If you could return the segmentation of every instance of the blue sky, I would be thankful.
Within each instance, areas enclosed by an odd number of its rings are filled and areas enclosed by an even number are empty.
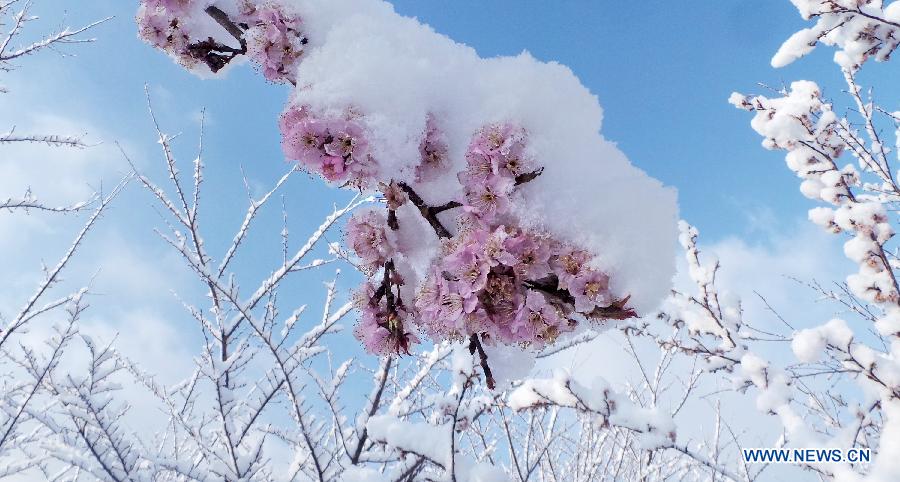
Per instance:
[[[526,49],[539,59],[567,64],[598,97],[605,110],[603,135],[616,142],[636,165],[679,191],[681,216],[700,228],[704,242],[725,259],[724,281],[746,298],[750,314],[765,315],[765,309],[751,306],[758,288],[786,315],[799,317],[798,327],[823,323],[833,308],[795,304],[798,288],[780,275],[839,280],[851,271],[839,253],[839,239],[803,226],[810,203],[797,191],[798,181],[784,165],[782,153],[762,150],[759,137],[749,126],[750,116],[726,103],[731,92],[760,93],[759,81],[775,86],[798,79],[816,79],[830,96],[839,97],[843,82],[826,48],[782,70],[771,69],[769,60],[782,41],[805,24],[788,0],[705,0],[689,2],[646,2],[499,0],[395,0],[396,10],[430,24],[439,32],[475,48],[482,56],[513,55]],[[184,163],[194,158],[200,109],[206,109],[205,161],[207,166],[206,209],[201,219],[211,251],[221,253],[242,218],[246,203],[239,167],[243,167],[254,192],[270,185],[288,169],[281,153],[276,121],[288,94],[287,87],[267,83],[250,68],[233,69],[224,79],[202,81],[138,40],[133,19],[136,0],[38,0],[34,11],[45,18],[33,26],[37,34],[61,23],[78,25],[111,15],[115,17],[93,31],[97,44],[64,49],[75,58],[49,54],[23,60],[18,70],[0,77],[12,92],[0,97],[0,128],[19,122],[22,129],[52,127],[104,143],[76,154],[38,148],[20,152],[17,161],[30,165],[38,177],[48,169],[43,163],[59,157],[73,165],[71,179],[59,175],[34,184],[38,193],[64,203],[85,183],[110,185],[127,167],[114,148],[118,140],[143,172],[165,181],[142,89],[148,84],[163,129],[180,135],[177,152]],[[197,345],[177,323],[190,321],[168,290],[203,295],[166,246],[152,237],[152,228],[162,224],[145,192],[132,188],[117,203],[92,241],[96,244],[74,267],[71,279],[103,269],[97,280],[97,297],[114,303],[94,303],[108,333],[122,332],[123,351],[156,363],[190,357]],[[66,243],[78,219],[47,225],[30,219],[27,229],[13,228],[0,217],[0,252],[19,253],[11,272],[31,273],[41,259],[49,262]],[[285,190],[291,232],[304,237],[346,194],[327,187],[320,180],[299,176]],[[239,272],[253,283],[277,263],[281,212],[277,207],[262,216],[252,255],[239,259]],[[299,300],[320,298],[317,283],[333,274],[329,270],[285,289]],[[4,312],[10,298],[33,288],[32,275],[22,275],[12,290],[0,294],[0,312]],[[866,77],[896,78],[897,65],[869,65]],[[360,280],[348,273],[344,288]],[[176,373],[180,364],[158,366]]]
[[[775,86],[799,79],[816,79],[830,96],[839,97],[843,82],[826,47],[784,69],[771,69],[769,60],[783,40],[805,24],[788,0],[714,0],[680,3],[584,1],[547,2],[514,0],[397,0],[396,10],[430,24],[439,32],[475,48],[482,56],[513,55],[526,49],[539,59],[567,64],[598,97],[605,110],[603,135],[618,143],[633,163],[679,191],[681,216],[699,227],[704,244],[722,247],[744,271],[730,270],[735,280],[756,280],[756,286],[743,286],[744,298],[754,298],[752,289],[778,291],[783,273],[805,278],[842,279],[850,270],[840,254],[839,239],[810,228],[805,220],[810,203],[799,194],[797,178],[784,166],[782,153],[762,150],[759,137],[749,126],[750,116],[726,103],[731,91],[760,92],[759,81]],[[288,169],[280,149],[276,121],[288,94],[287,87],[267,83],[249,67],[235,68],[224,78],[204,81],[138,40],[133,19],[137,1],[97,0],[75,4],[69,0],[36,1],[34,12],[45,17],[31,27],[34,35],[60,24],[78,25],[109,16],[113,18],[93,31],[97,44],[63,49],[71,58],[51,53],[21,61],[19,69],[3,76],[12,93],[0,97],[0,121],[5,125],[20,123],[20,129],[65,120],[56,131],[86,133],[89,139],[103,144],[79,153],[84,168],[68,177],[61,171],[39,193],[63,203],[72,199],[62,183],[110,184],[128,168],[114,146],[120,141],[141,169],[158,180],[165,180],[144,98],[144,85],[149,85],[158,117],[166,132],[182,134],[177,143],[180,160],[189,163],[195,154],[200,110],[207,109],[205,209],[202,220],[211,252],[222,253],[242,218],[246,203],[240,166],[256,192],[270,185]],[[172,256],[170,250],[152,236],[152,229],[161,224],[146,193],[131,188],[116,205],[99,237],[129,246],[131,257],[177,272],[178,262],[158,263]],[[310,232],[346,193],[332,189],[316,179],[299,176],[284,190],[292,232],[300,236]],[[239,260],[240,273],[252,280],[262,278],[277,262],[281,212],[277,207],[262,216],[253,254]],[[17,161],[45,173],[41,162],[57,158],[61,152],[36,148]],[[104,262],[102,249],[82,261],[86,273],[99,266],[116,273],[118,260]],[[869,65],[866,77],[892,78],[897,65]],[[62,224],[44,230],[61,246],[69,237]],[[34,267],[45,254],[35,249],[22,255],[23,266]],[[17,241],[31,248],[36,234],[20,231]],[[797,307],[797,314],[814,323],[821,319]],[[299,295],[314,285],[299,284],[292,289]],[[360,280],[347,272],[345,288]]]
[[[782,41],[805,24],[787,0],[711,0],[678,4],[649,2],[417,0],[395,1],[398,12],[416,17],[454,39],[474,47],[482,56],[513,55],[526,49],[539,59],[567,64],[598,97],[605,110],[603,135],[618,143],[633,163],[679,191],[682,217],[700,228],[703,242],[725,260],[724,279],[753,307],[758,289],[802,327],[819,323],[835,311],[832,306],[796,306],[797,295],[808,301],[814,296],[783,277],[785,273],[803,279],[841,280],[851,269],[840,253],[840,240],[809,226],[804,220],[811,203],[800,195],[796,178],[783,164],[782,153],[762,150],[759,137],[749,126],[750,116],[726,103],[731,91],[760,92],[757,81],[774,85],[804,78],[817,79],[830,95],[838,96],[843,82],[826,48],[782,70],[771,69],[769,60]],[[176,144],[181,162],[189,163],[195,154],[199,113],[206,108],[205,160],[207,167],[202,224],[211,253],[223,253],[247,207],[240,167],[257,193],[277,180],[288,168],[281,153],[276,121],[288,94],[287,87],[267,83],[249,67],[235,68],[224,78],[204,81],[138,40],[133,18],[137,2],[117,0],[68,1],[44,0],[35,3],[35,13],[45,17],[32,28],[37,34],[59,24],[78,25],[109,16],[115,17],[93,31],[97,44],[64,49],[75,58],[51,54],[27,59],[3,80],[12,93],[0,97],[0,120],[4,125],[21,123],[20,128],[54,126],[55,131],[85,133],[100,146],[78,152],[77,164],[58,151],[35,148],[16,160],[42,174],[51,160],[81,166],[76,172],[59,171],[46,183],[36,182],[35,191],[59,202],[72,201],[68,184],[97,186],[101,180],[109,185],[128,169],[114,145],[119,141],[141,170],[163,183],[165,179],[142,90],[148,84],[159,120],[168,133],[182,133]],[[156,320],[160,326],[179,327],[192,322],[169,292],[201,289],[151,230],[163,225],[146,192],[132,188],[119,200],[98,233],[97,247],[85,254],[70,279],[83,279],[101,268],[95,290],[116,302],[95,311],[114,331],[132,330],[131,318]],[[298,176],[284,189],[292,234],[305,237],[346,195],[313,178]],[[262,278],[280,262],[281,213],[277,205],[261,216],[251,250],[235,264],[246,285]],[[16,226],[11,249],[21,250],[16,267],[32,273],[40,260],[63,248],[78,220],[71,219],[25,231]],[[333,272],[327,270],[286,288],[287,295],[306,301]],[[159,352],[193,350],[195,338],[177,337],[158,346]],[[356,285],[361,278],[345,270],[343,289]],[[890,65],[874,65],[867,75],[883,75]],[[22,294],[31,288],[32,278],[21,276]],[[759,306],[754,313],[772,318]]]
[[[679,191],[683,217],[698,225],[709,241],[735,234],[760,240],[760,228],[747,217],[785,224],[804,215],[810,205],[800,197],[794,176],[780,165],[781,154],[760,150],[758,136],[748,127],[749,117],[725,102],[731,91],[759,92],[758,81],[775,86],[801,78],[814,78],[835,96],[843,83],[825,48],[785,69],[773,70],[768,61],[782,41],[805,24],[787,0],[708,0],[675,5],[638,2],[568,1],[564,2],[404,0],[394,2],[399,13],[417,17],[453,39],[475,47],[482,56],[508,55],[527,50],[540,59],[567,64],[598,97],[605,110],[603,134],[620,145],[632,162]],[[74,7],[68,0],[47,0],[36,4],[37,11],[57,22],[59,9],[67,9],[67,24],[77,24],[114,14],[113,20],[95,30],[97,46],[67,51],[77,53],[79,60],[27,60],[18,76],[36,74],[67,80],[59,97],[71,110],[100,119],[114,118],[112,138],[132,137],[148,128],[141,93],[145,82],[166,97],[158,99],[161,118],[178,130],[185,114],[206,108],[214,123],[210,128],[210,157],[225,165],[244,163],[253,174],[267,179],[281,170],[275,119],[288,93],[285,87],[267,84],[249,68],[234,69],[225,79],[202,82],[135,38],[133,1],[93,0]],[[887,65],[869,69],[875,72],[892,68]]]
[[[398,12],[417,17],[458,41],[471,45],[483,56],[508,55],[527,50],[540,59],[566,63],[599,98],[605,112],[603,135],[619,144],[635,165],[679,190],[682,216],[700,227],[708,242],[734,235],[764,242],[764,223],[786,225],[804,217],[809,205],[798,193],[793,175],[781,166],[781,154],[763,151],[746,115],[725,102],[731,91],[759,92],[758,81],[775,86],[801,78],[816,78],[830,95],[837,95],[842,81],[830,58],[831,52],[823,49],[785,69],[773,70],[768,61],[781,42],[805,23],[787,0],[713,0],[683,3],[572,1],[565,2],[404,0],[395,2]],[[233,166],[242,162],[254,178],[269,179],[282,170],[275,120],[288,92],[285,87],[267,84],[249,68],[235,69],[224,79],[204,82],[141,43],[135,35],[133,2],[117,0],[81,1],[76,9],[66,0],[47,0],[36,6],[55,22],[59,9],[68,9],[68,23],[75,24],[111,15],[116,17],[93,32],[99,43],[94,47],[74,50],[79,60],[44,59],[18,75],[33,75],[37,69],[45,76],[66,79],[65,92],[58,92],[69,109],[100,119],[113,119],[112,138],[145,134],[148,124],[142,100],[142,87],[147,82],[157,94],[161,119],[171,128],[180,131],[187,114],[206,108],[213,122],[208,132],[210,156],[218,165]],[[311,199],[332,195],[320,185],[309,185]],[[891,66],[870,67],[870,75]],[[224,176],[234,170],[227,167],[215,173]]]

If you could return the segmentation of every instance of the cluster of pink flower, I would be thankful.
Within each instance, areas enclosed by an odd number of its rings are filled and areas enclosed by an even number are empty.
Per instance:
[[[419,182],[432,181],[439,178],[445,172],[448,165],[448,147],[447,142],[438,126],[434,116],[428,116],[426,123],[426,130],[419,147],[421,162],[416,168],[416,180]]]
[[[509,125],[493,125],[485,128],[475,136],[467,152],[467,169],[457,175],[464,188],[463,201],[449,205],[461,208],[459,234],[447,235],[439,261],[431,269],[412,306],[405,305],[399,289],[405,282],[394,268],[393,259],[397,254],[393,231],[397,229],[394,212],[416,194],[407,186],[394,182],[380,186],[388,205],[388,216],[369,210],[354,215],[347,224],[347,241],[360,260],[361,269],[372,277],[357,295],[363,317],[354,332],[369,352],[377,354],[404,352],[419,339],[409,330],[414,325],[434,340],[464,340],[474,335],[484,342],[543,346],[576,327],[575,315],[590,318],[616,317],[610,307],[622,309],[619,314],[630,313],[610,293],[608,276],[588,266],[594,256],[543,234],[516,227],[517,221],[511,210],[510,198],[516,186],[539,175],[528,155],[525,130]],[[420,152],[422,157],[418,178],[424,173],[433,175],[435,166],[446,166],[446,147],[433,122],[429,121]]]
[[[446,244],[441,263],[433,267],[416,301],[419,323],[430,336],[437,339],[459,339],[478,334],[485,340],[511,344],[530,344],[542,346],[553,341],[559,334],[574,329],[573,312],[591,317],[595,309],[608,307],[613,303],[607,276],[587,266],[592,257],[589,253],[570,247],[547,236],[515,227],[515,219],[510,212],[510,196],[517,185],[535,175],[533,163],[526,154],[526,135],[522,129],[509,125],[485,127],[475,138],[467,151],[467,169],[457,175],[465,190],[463,230]]]
[[[376,166],[375,161],[372,157],[361,127],[357,122],[348,118],[337,118],[323,119],[315,117],[306,108],[292,107],[282,114],[279,124],[282,136],[283,151],[288,158],[296,160],[311,171],[317,172],[331,182],[348,182],[355,187],[363,188],[369,185]]]
[[[296,83],[295,71],[303,54],[307,39],[301,29],[301,18],[294,16],[286,15],[284,11],[267,3],[267,6],[249,7],[242,16],[250,27],[246,32],[247,45],[250,58],[259,65],[266,79],[275,82],[287,81],[292,83]]]
[[[466,153],[467,169],[457,175],[464,188],[466,209],[473,214],[483,223],[491,223],[497,220],[500,215],[506,214],[510,206],[509,198],[519,179],[528,172],[532,164],[525,151],[525,130],[509,125],[497,125],[485,128],[475,136]]]
[[[140,37],[145,41],[155,47],[171,53],[187,66],[192,66],[196,61],[188,54],[188,48],[191,42],[190,33],[183,28],[178,17],[186,11],[189,0],[144,0],[137,16]]]
[[[357,295],[361,318],[353,333],[372,354],[386,355],[409,352],[410,345],[419,342],[417,334],[425,334],[435,341],[468,339],[470,351],[478,351],[489,388],[494,384],[482,342],[541,347],[554,341],[560,334],[574,330],[581,319],[631,318],[635,313],[626,307],[627,300],[612,297],[607,275],[590,267],[596,253],[586,252],[536,229],[523,227],[516,206],[519,186],[537,179],[543,171],[530,155],[527,131],[513,123],[490,124],[474,134],[465,153],[466,167],[461,173],[452,168],[455,154],[440,123],[440,117],[427,116],[414,172],[397,167],[371,145],[364,118],[351,106],[310,105],[302,103],[289,106],[279,120],[284,155],[339,186],[365,191],[379,189],[387,209],[361,211],[350,218],[345,234],[362,271],[370,278]],[[297,71],[307,45],[303,23],[287,0],[142,0],[137,17],[141,36],[150,44],[169,53],[188,68],[204,65],[215,73],[240,56],[247,56],[269,80],[297,84]],[[433,239],[419,244],[417,226],[423,226],[420,215],[442,242],[439,254]],[[444,226],[448,210],[456,210],[456,226]],[[428,205],[434,197],[450,198],[442,205]],[[419,265],[436,254],[430,268]],[[416,190],[429,189],[424,198]]]
[[[378,287],[370,280],[356,293],[356,304],[361,313],[360,320],[354,330],[355,337],[362,342],[367,352],[381,356],[409,352],[410,345],[420,341],[410,330],[416,309],[407,309],[398,288],[405,283],[394,267],[393,258],[397,253],[395,236],[388,217],[379,210],[371,209],[357,212],[349,219],[345,231],[347,243],[359,258],[359,269],[373,278],[380,272],[382,279]],[[393,210],[406,201],[405,196],[397,191],[396,182],[389,185],[382,185],[389,209]]]
[[[196,25],[196,19],[189,19],[192,8],[203,7],[195,0],[143,0],[137,16],[141,36],[146,42],[169,53],[185,66],[191,68],[201,62],[215,73],[236,57],[245,54],[258,65],[267,79],[276,82],[296,82],[295,72],[307,42],[301,28],[301,18],[288,14],[276,3],[268,2],[258,6],[249,0],[241,0],[236,7],[238,13],[230,17],[216,7],[210,6],[205,8],[209,21],[223,26],[241,44],[236,47],[212,38],[198,38],[188,25]]]
[[[347,243],[361,260],[357,266],[365,273],[372,275],[382,268],[387,261],[395,254],[395,243],[392,232],[388,229],[387,217],[379,210],[370,209],[356,212],[349,220],[345,231]]]
[[[408,330],[411,325],[410,319],[414,318],[414,313],[409,311],[399,296],[392,292],[390,288],[385,288],[383,283],[381,288],[377,288],[371,283],[365,283],[357,296],[357,303],[361,311],[361,319],[354,329],[354,336],[362,342],[367,352],[380,356],[387,356],[403,353],[409,354],[410,346],[420,341],[416,335]],[[397,275],[389,266],[386,271],[388,277]],[[393,283],[403,283],[395,279]]]
[[[474,334],[481,334],[483,339],[505,343],[533,343],[542,344],[553,341],[558,334],[573,329],[566,316],[572,311],[557,296],[539,291],[539,281],[529,286],[530,273],[540,273],[541,279],[549,274],[549,240],[521,231],[501,226],[492,232],[480,229],[470,231],[455,241],[439,265],[433,267],[415,302],[419,315],[417,321],[432,339],[465,339]]]

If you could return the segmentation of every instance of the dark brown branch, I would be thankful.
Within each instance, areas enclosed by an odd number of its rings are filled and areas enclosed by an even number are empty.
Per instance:
[[[230,19],[225,12],[214,6],[210,6],[204,11],[240,43],[239,49],[217,41],[210,37],[206,40],[194,42],[186,48],[190,56],[205,63],[213,73],[218,72],[239,55],[247,54],[247,46],[243,30]]]
[[[606,320],[610,319],[621,320],[629,319],[638,317],[637,313],[632,309],[626,306],[631,297],[625,297],[625,299],[613,301],[609,306],[603,307],[596,307],[593,311],[583,314],[588,318],[596,320]],[[558,284],[558,279],[554,274],[537,280],[528,280],[523,283],[526,288],[532,289],[553,297],[566,304],[573,305],[575,301],[573,295],[566,290],[559,289]]]
[[[393,209],[388,209],[388,216],[387,221],[388,225],[391,230],[396,231],[399,229],[399,225],[398,220],[396,216],[396,211]]]
[[[591,312],[586,314],[587,317],[598,320],[607,320],[611,319],[616,320],[623,320],[637,318],[638,314],[632,309],[626,306],[631,296],[626,296],[624,299],[615,301],[610,305],[606,307],[597,307]]]
[[[368,412],[369,419],[377,413],[378,409],[381,404],[381,400],[384,393],[388,378],[388,372],[391,366],[392,358],[388,357],[385,363],[384,374],[382,378],[380,379],[378,388],[371,402],[371,406]],[[362,433],[359,438],[353,454],[351,455],[350,460],[353,465],[357,465],[358,463],[368,436],[367,428],[364,427]]]
[[[543,173],[544,169],[543,167],[531,172],[518,175],[515,179],[515,185],[517,186],[532,181]]]
[[[206,40],[196,42],[186,47],[190,56],[205,63],[214,74],[223,68],[236,57],[246,53],[246,48],[236,49],[220,43],[211,37]]]
[[[478,356],[479,354],[480,363],[485,375],[487,387],[492,390],[495,388],[496,384],[491,370],[488,363],[488,357],[477,334],[472,334],[470,337],[469,349],[470,353],[474,355],[477,350]]]
[[[231,20],[224,11],[214,6],[210,6],[205,9],[205,12],[221,26],[232,36],[239,41],[243,49],[246,51],[246,42],[243,36],[244,33],[242,29],[233,22]]]
[[[431,207],[429,209],[433,214],[437,214],[442,212],[448,210],[460,207],[462,207],[462,203],[455,201],[451,201],[439,206]]]
[[[438,236],[442,238],[451,238],[450,233],[437,217],[438,213],[463,206],[459,201],[450,201],[442,205],[436,206],[431,206],[426,203],[418,193],[407,184],[399,181],[398,185],[407,195],[409,199],[418,209],[423,218],[432,226]],[[515,183],[516,186],[532,181],[543,173],[544,168],[542,167],[534,171],[516,176]]]
[[[526,288],[532,289],[554,297],[567,304],[574,304],[575,300],[573,296],[567,291],[558,288],[559,281],[556,275],[550,275],[537,280],[527,280],[523,283]]]
[[[406,193],[410,200],[418,209],[423,218],[430,224],[438,236],[442,238],[450,238],[451,234],[443,225],[437,217],[437,214],[446,210],[461,206],[461,204],[456,202],[450,202],[438,207],[429,206],[408,184],[401,182],[397,184]]]
[[[395,309],[395,301],[394,294],[391,288],[391,277],[394,267],[393,260],[388,260],[384,266],[384,277],[382,286],[386,288],[385,294],[388,313],[394,313]]]
[[[879,17],[875,15],[870,14],[863,11],[859,8],[853,9],[849,9],[841,7],[841,8],[833,10],[830,12],[824,12],[812,15],[810,17],[817,17],[821,16],[826,13],[836,13],[834,14],[849,13],[859,15],[867,18],[874,21],[883,23],[892,26],[896,28],[900,28],[900,23],[893,22],[885,18]]]

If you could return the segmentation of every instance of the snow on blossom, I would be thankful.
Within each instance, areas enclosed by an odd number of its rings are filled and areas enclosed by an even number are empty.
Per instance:
[[[425,132],[421,139],[419,148],[420,162],[415,169],[416,176],[415,180],[419,182],[426,181],[432,181],[445,174],[449,164],[448,153],[448,146],[442,130],[437,126],[437,121],[433,115],[429,115],[426,120]]]
[[[201,3],[191,0],[144,0],[144,4],[150,9],[164,9],[174,14],[178,14],[185,13],[190,3]]]
[[[183,22],[176,18],[172,12],[176,11],[172,6],[174,2],[148,2],[138,11],[137,18],[140,37],[152,46],[165,50],[175,57],[186,67],[190,67],[194,62],[188,53],[188,46],[192,40],[190,31]]]
[[[391,179],[407,184],[431,207],[457,200],[494,218],[506,210],[525,231],[550,234],[556,241],[591,253],[590,267],[609,276],[611,292],[620,298],[631,294],[629,305],[639,312],[651,312],[667,293],[674,268],[676,210],[674,193],[632,166],[614,145],[600,136],[602,113],[596,99],[565,66],[539,62],[528,55],[482,59],[472,50],[438,34],[417,20],[397,15],[389,4],[376,0],[309,0],[295,4],[310,40],[296,75],[304,87],[293,92],[291,106],[307,106],[315,112],[346,111],[357,112],[374,160],[378,160],[374,178],[383,183]],[[457,232],[457,209],[437,215],[454,236]],[[411,269],[403,274],[410,285],[421,285],[427,270]],[[516,185],[515,177],[541,169],[545,170],[533,181]],[[498,170],[488,183],[475,183],[478,170],[485,176],[488,168]],[[413,209],[396,212],[401,227],[408,215],[417,215]],[[471,182],[454,177],[462,171]]]

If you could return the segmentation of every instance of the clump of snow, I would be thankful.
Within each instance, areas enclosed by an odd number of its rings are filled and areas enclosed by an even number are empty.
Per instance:
[[[893,307],[888,309],[884,315],[875,322],[875,326],[879,333],[884,336],[888,336],[900,333],[900,308]]]
[[[344,471],[341,475],[341,482],[378,482],[391,480],[384,474],[371,468],[358,466],[351,466]]]
[[[372,416],[366,426],[369,434],[373,440],[400,451],[419,455],[438,464],[450,473],[452,467],[452,479],[462,482],[505,482],[509,480],[509,476],[502,468],[485,462],[477,463],[460,453],[452,454],[448,442],[452,433],[450,424],[434,425],[422,422],[412,422],[388,415]],[[352,472],[356,480],[380,480],[377,478],[367,479],[361,478],[369,472]]]
[[[773,57],[771,61],[771,65],[776,68],[783,67],[808,54],[814,49],[818,39],[818,32],[813,29],[804,29],[795,33],[787,40],[782,45]]]
[[[536,361],[532,353],[527,352],[516,346],[498,345],[489,346],[484,347],[490,361],[490,366],[493,372],[494,377],[498,384],[498,388],[502,388],[511,381],[523,379],[528,376],[534,366]]]
[[[797,32],[787,39],[772,58],[771,65],[776,68],[783,67],[810,53],[818,43],[837,47],[833,60],[845,70],[856,70],[867,60],[873,57],[878,61],[885,61],[898,46],[900,29],[897,25],[900,18],[900,2],[894,1],[885,6],[883,1],[867,1],[845,0],[828,1],[816,0],[790,0],[805,20],[816,19],[815,25]]]
[[[783,372],[773,369],[768,362],[757,355],[752,353],[747,353],[741,359],[739,377],[735,380],[738,384],[743,380],[750,382],[760,390],[756,401],[757,409],[765,412],[780,413],[783,419],[787,414],[783,412],[784,407],[788,405],[791,399],[791,393],[790,384]]]
[[[524,410],[545,405],[555,405],[572,408],[599,416],[602,425],[608,425],[626,428],[635,432],[642,447],[649,449],[671,447],[675,441],[676,427],[671,416],[656,408],[645,408],[635,403],[625,395],[614,390],[607,381],[599,377],[594,380],[590,387],[586,387],[573,380],[569,374],[563,371],[557,371],[552,379],[530,379],[525,381],[508,396],[508,405],[515,410]]]
[[[422,422],[409,422],[390,415],[380,415],[369,418],[366,427],[372,439],[389,445],[404,451],[419,454],[446,467],[449,466],[451,454],[448,442],[451,433],[449,426],[433,425]]]
[[[844,349],[848,347],[853,337],[853,333],[847,325],[845,321],[840,319],[833,319],[824,325],[811,329],[805,329],[795,333],[791,345],[794,353],[800,361],[810,363],[815,361],[820,357],[826,346],[830,345]]]

